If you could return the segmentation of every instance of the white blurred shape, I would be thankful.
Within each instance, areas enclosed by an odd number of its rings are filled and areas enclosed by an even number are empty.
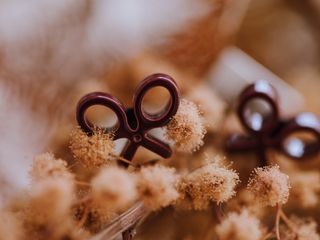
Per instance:
[[[208,79],[219,95],[224,99],[230,103],[236,102],[237,98],[243,89],[249,84],[262,79],[268,82],[276,88],[279,97],[280,111],[283,117],[289,117],[304,109],[303,108],[304,104],[304,99],[302,95],[292,87],[259,63],[238,48],[234,47],[231,47],[224,50],[218,60],[212,68],[208,76]]]
[[[38,72],[54,75],[55,81],[75,81],[95,74],[112,65],[114,61],[130,57],[134,54],[146,48],[162,43],[169,36],[187,26],[194,19],[207,13],[211,9],[205,1],[187,0],[138,0],[134,1],[128,0],[29,0],[1,0],[0,5],[0,50],[3,54],[2,59],[7,68],[16,74],[25,75],[23,74],[34,75]],[[36,81],[33,75],[28,81]]]
[[[29,184],[28,172],[30,168],[33,157],[37,154],[43,151],[50,138],[50,133],[53,125],[49,127],[46,122],[36,117],[31,113],[30,109],[17,99],[14,99],[18,96],[11,91],[4,85],[0,83],[0,167],[0,203],[5,194],[13,194],[17,190],[24,188]]]

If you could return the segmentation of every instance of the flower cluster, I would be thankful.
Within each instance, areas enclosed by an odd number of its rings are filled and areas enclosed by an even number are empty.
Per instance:
[[[264,230],[261,223],[259,219],[253,215],[246,209],[242,209],[240,213],[234,212],[230,212],[216,228],[217,235],[219,236],[219,240],[227,240],[231,239],[236,240],[261,240],[264,234]]]
[[[144,167],[138,172],[137,185],[138,191],[141,198],[145,205],[154,210],[157,210],[161,208],[169,205],[173,203],[178,199],[179,195],[176,188],[176,184],[178,180],[178,176],[175,172],[175,169],[162,166],[152,166],[148,167]]]
[[[162,163],[157,158],[142,165],[134,161],[130,162],[115,153],[115,143],[112,134],[97,129],[90,135],[77,128],[71,135],[70,147],[74,158],[58,159],[51,153],[40,154],[34,158],[30,171],[31,186],[19,201],[0,207],[0,239],[17,240],[59,240],[63,239],[76,240],[88,239],[103,230],[113,238],[113,231],[120,232],[127,229],[151,212],[160,212],[169,206],[171,211],[177,211],[177,216],[185,214],[200,216],[199,221],[208,221],[207,231],[201,236],[209,236],[213,239],[226,240],[267,240],[271,239],[284,240],[320,240],[316,221],[295,217],[287,217],[285,205],[291,194],[288,210],[292,200],[299,202],[299,207],[316,208],[319,202],[320,184],[320,173],[316,170],[312,171],[292,170],[287,175],[284,167],[276,165],[255,168],[250,175],[247,171],[248,184],[240,184],[242,166],[238,169],[238,162],[231,164],[220,149],[206,146],[202,148],[199,154],[194,152],[204,145],[205,127],[208,123],[208,117],[216,111],[224,111],[223,106],[216,110],[212,108],[209,113],[203,114],[196,104],[187,100],[181,100],[179,110],[166,126],[166,137],[174,142],[174,152],[172,158]],[[215,98],[202,88],[203,95],[188,95],[202,105],[209,107],[209,100]],[[123,161],[129,164],[128,169],[118,165],[116,160]],[[275,217],[274,225],[270,220],[274,213],[269,212],[270,207],[274,207]],[[217,220],[212,221],[213,212],[216,212]],[[222,117],[212,120],[221,123]],[[210,128],[210,133],[215,132],[218,128]],[[183,239],[194,239],[187,234]],[[210,215],[208,220],[202,214]],[[216,137],[213,133],[208,138]],[[79,162],[82,167],[76,168]],[[177,164],[180,159],[183,164]]]
[[[225,167],[221,167],[215,163],[211,163],[200,168],[196,170],[182,178],[179,184],[179,190],[181,194],[181,199],[189,202],[194,209],[205,209],[208,207],[209,203],[213,201],[219,203],[225,202],[230,199],[235,195],[235,188],[239,181],[239,176],[236,172]]]
[[[289,191],[290,187],[288,175],[285,174],[280,171],[279,166],[275,165],[276,166],[271,166],[260,168],[255,169],[248,184],[248,188],[254,195],[257,201],[263,206],[273,206],[285,204],[288,200],[289,196]]]
[[[61,159],[56,159],[52,153],[46,153],[38,155],[34,158],[32,166],[30,173],[30,175],[34,183],[35,182],[40,181],[49,177],[56,178],[69,178],[71,181],[74,176],[72,173],[70,173],[67,167],[67,162]]]
[[[108,206],[108,207],[116,210],[116,211],[125,209],[128,205],[136,200],[137,196],[137,192],[135,188],[135,176],[123,169],[114,166],[112,167],[106,167],[100,170],[100,172],[93,178],[91,182],[92,192],[93,201],[97,203],[101,206]]]
[[[77,160],[87,168],[97,168],[106,165],[111,164],[114,159],[113,154],[114,149],[115,145],[113,141],[113,134],[105,133],[101,130],[97,129],[92,136],[88,135],[80,129],[75,129],[71,134],[70,148],[76,160]]]
[[[166,128],[166,134],[167,138],[174,141],[175,146],[177,150],[181,152],[185,152],[189,153],[197,150],[204,144],[203,139],[205,135],[206,131],[198,106],[194,103],[188,100],[182,99],[177,113],[170,121]]]

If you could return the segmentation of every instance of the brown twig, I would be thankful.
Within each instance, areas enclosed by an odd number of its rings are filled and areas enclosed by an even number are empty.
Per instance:
[[[280,233],[280,225],[281,209],[281,205],[279,204],[277,204],[276,222],[275,223],[275,231],[277,240],[281,240]]]
[[[85,207],[83,214],[77,225],[77,228],[82,228],[86,221],[89,211],[87,207]]]
[[[295,235],[298,235],[296,231],[297,227],[295,225],[286,215],[282,210],[282,208],[280,212],[281,218],[284,222],[290,229]]]
[[[269,232],[262,238],[262,240],[266,240],[272,236],[274,235],[274,230],[273,230]]]
[[[102,232],[91,238],[88,240],[111,240],[118,236],[120,234],[124,232],[137,224],[138,222],[149,214],[150,210],[146,208],[143,204],[144,203],[137,203],[127,211],[118,217],[107,226]]]
[[[88,187],[91,185],[87,182],[77,180],[73,181],[76,182],[74,183],[80,186],[84,186]]]
[[[78,200],[73,203],[73,206],[75,206],[88,202],[92,200],[91,196],[90,195],[86,195],[86,196]]]
[[[116,159],[121,161],[134,167],[136,167],[132,162],[116,154],[112,153],[110,153],[111,156],[116,158]]]
[[[69,170],[73,170],[71,169],[76,166],[77,164],[78,166],[78,162],[74,162],[73,164],[69,165],[68,165],[67,169]]]
[[[277,208],[276,218],[276,222],[274,227],[272,231],[268,232],[262,239],[263,240],[265,240],[272,236],[275,232],[277,240],[281,240],[279,228],[280,220],[283,220],[284,222],[296,236],[298,235],[296,232],[296,227],[294,223],[289,219],[283,211],[281,205],[278,205]]]

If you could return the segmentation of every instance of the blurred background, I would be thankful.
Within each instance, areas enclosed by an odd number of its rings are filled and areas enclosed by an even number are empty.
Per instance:
[[[69,133],[75,125],[75,112],[77,101],[86,93],[99,90],[112,93],[127,105],[131,104],[131,97],[138,82],[151,73],[162,72],[169,74],[177,81],[184,96],[190,94],[198,85],[210,83],[211,89],[225,104],[232,104],[240,87],[260,75],[277,83],[286,101],[285,114],[290,115],[302,109],[320,114],[320,102],[319,98],[320,86],[320,0],[314,0],[161,0],[120,0],[1,0],[0,6],[0,180],[3,199],[15,189],[21,189],[29,184],[27,172],[34,155],[48,150],[67,160],[72,158],[68,149]],[[102,113],[99,109],[91,114],[93,119],[101,120]],[[154,99],[150,97],[151,104]]]

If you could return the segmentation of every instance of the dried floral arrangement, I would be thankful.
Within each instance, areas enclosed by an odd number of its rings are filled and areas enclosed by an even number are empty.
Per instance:
[[[248,239],[253,240],[276,239],[319,239],[316,221],[295,216],[288,217],[284,209],[290,197],[306,207],[314,207],[319,204],[320,182],[320,172],[305,172],[292,170],[285,174],[277,164],[270,162],[268,166],[254,168],[246,183],[240,175],[219,151],[208,152],[207,142],[213,144],[212,140],[206,141],[205,136],[216,133],[216,128],[206,128],[205,119],[209,114],[199,106],[207,104],[210,98],[198,98],[198,105],[190,100],[182,99],[176,113],[164,128],[166,141],[171,141],[175,152],[169,161],[148,161],[142,164],[137,164],[115,153],[115,141],[113,131],[95,127],[92,133],[88,134],[80,128],[75,128],[70,135],[70,148],[74,157],[74,164],[83,166],[82,171],[74,171],[73,166],[49,153],[41,154],[35,157],[29,174],[33,182],[25,195],[14,200],[1,211],[1,234],[4,239],[112,239],[122,232],[123,239],[132,239],[138,224],[152,212],[159,212],[163,209],[171,207],[177,212],[194,211],[208,211],[215,215],[216,223],[210,223],[204,237],[208,237],[213,230],[216,239]],[[225,107],[216,105],[213,110],[217,114],[224,114]],[[275,210],[271,213],[265,209],[269,207]],[[310,178],[315,185],[308,185]],[[217,124],[223,125],[223,118]],[[124,169],[123,164],[129,167]]]
[[[1,122],[6,129],[0,143],[0,150],[10,149],[0,155],[0,240],[64,240],[143,239],[220,240],[320,240],[320,156],[318,152],[304,161],[296,160],[280,152],[278,146],[259,142],[240,153],[229,152],[225,145],[230,135],[239,132],[241,136],[256,136],[246,129],[236,116],[237,109],[226,102],[207,84],[205,76],[219,51],[228,43],[240,21],[241,9],[246,8],[246,0],[236,1],[203,1],[205,5],[189,0],[165,1],[161,4],[153,6],[154,2],[141,0],[135,3],[154,14],[154,22],[145,16],[142,27],[124,33],[119,29],[131,29],[131,17],[127,22],[121,5],[111,1],[71,2],[65,4],[44,2],[42,6],[35,0],[21,9],[23,17],[35,20],[32,15],[46,21],[34,21],[35,29],[30,36],[22,31],[12,31],[5,25],[0,25],[0,49],[7,49],[0,56],[0,95]],[[172,154],[167,160],[141,147],[130,160],[118,152],[123,146],[112,131],[107,130],[98,123],[90,134],[77,125],[75,119],[75,106],[81,97],[89,92],[99,90],[117,96],[127,105],[131,104],[133,90],[144,77],[156,71],[172,75],[180,89],[179,107],[175,115],[154,134],[171,147]],[[308,79],[313,79],[311,87],[297,80],[299,75],[291,69],[289,81],[297,81],[293,85],[304,92],[307,100],[307,110],[318,110],[317,94],[307,94],[315,91],[319,74],[307,75]],[[15,14],[9,14],[20,8],[8,0],[2,9],[3,19],[7,22],[14,22]],[[159,109],[158,102],[166,99],[166,94],[157,89],[145,99],[150,106]],[[8,176],[28,186],[11,194],[12,186]],[[256,43],[245,44],[246,31],[242,31],[240,44],[250,52]],[[126,59],[124,63],[113,66],[108,61],[116,56]],[[98,111],[88,117],[106,122],[105,115]],[[42,11],[35,11],[43,6],[53,9],[52,16],[48,16]],[[246,19],[245,24],[250,32],[255,30],[251,20]],[[37,154],[43,145],[50,145],[49,152]],[[83,39],[81,51],[74,43],[76,39]],[[259,53],[275,54],[262,43],[264,50]],[[179,31],[183,22],[191,20],[185,30]],[[156,45],[168,36],[173,37],[163,45]],[[114,5],[116,13],[114,19],[108,10]],[[36,45],[43,39],[52,39],[47,43]],[[254,151],[257,146],[262,147],[262,154]],[[110,31],[121,37],[109,38]],[[25,157],[32,159],[32,163],[21,160]],[[284,71],[280,63],[274,67]],[[269,18],[258,23],[268,24]],[[303,77],[306,70],[298,69]],[[148,38],[140,39],[147,32]],[[101,23],[112,22],[115,26]],[[177,19],[177,12],[182,12]],[[55,34],[58,27],[60,34]]]

